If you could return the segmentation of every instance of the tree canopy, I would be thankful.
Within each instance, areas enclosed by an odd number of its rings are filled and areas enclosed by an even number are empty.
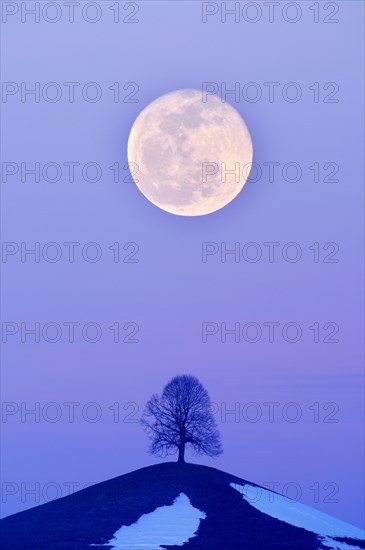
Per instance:
[[[178,462],[185,462],[185,449],[188,445],[198,454],[205,454],[211,457],[215,457],[222,453],[222,447],[218,430],[212,412],[211,402],[208,393],[198,379],[191,375],[184,374],[175,377],[165,386],[161,395],[154,394],[147,403],[142,417],[141,422],[151,441],[150,452],[163,457],[178,452]]]

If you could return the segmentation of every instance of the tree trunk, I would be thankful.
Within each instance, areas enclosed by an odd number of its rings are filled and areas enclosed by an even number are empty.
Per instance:
[[[181,443],[179,447],[178,460],[179,463],[183,463],[185,462],[184,458],[185,450],[185,444],[183,443]]]

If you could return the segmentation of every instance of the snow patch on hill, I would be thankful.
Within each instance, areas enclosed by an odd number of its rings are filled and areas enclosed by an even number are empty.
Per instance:
[[[260,511],[274,518],[278,519],[296,527],[303,528],[316,534],[320,537],[320,543],[332,550],[361,550],[359,547],[334,540],[331,537],[355,539],[364,540],[365,532],[358,528],[313,508],[263,488],[246,484],[229,483],[231,487],[239,492],[246,501]]]
[[[325,539],[321,539],[321,544],[329,548],[329,550],[361,550],[358,546],[350,545],[346,543],[337,541],[328,537],[323,538]]]
[[[113,536],[113,537],[105,546],[111,545],[114,550],[151,550],[163,550],[160,545],[174,545],[181,546],[191,538],[195,536],[201,520],[206,518],[206,514],[200,510],[192,506],[189,499],[184,493],[180,493],[171,506],[164,506],[156,508],[152,513],[142,515],[134,524],[127,526],[122,526]]]

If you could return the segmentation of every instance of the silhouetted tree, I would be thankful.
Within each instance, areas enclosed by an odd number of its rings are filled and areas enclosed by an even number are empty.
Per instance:
[[[198,379],[190,375],[181,375],[173,378],[164,388],[161,396],[156,394],[151,397],[146,406],[141,422],[151,440],[150,453],[162,456],[178,453],[178,462],[184,462],[185,448],[189,444],[197,454],[204,454],[214,457],[222,453],[220,437],[211,409],[211,403],[208,393]]]

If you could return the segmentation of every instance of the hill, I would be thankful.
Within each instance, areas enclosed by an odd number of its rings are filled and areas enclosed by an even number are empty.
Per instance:
[[[365,549],[360,530],[297,502],[289,503],[279,495],[246,481],[216,469],[199,465],[168,462],[138,470],[92,486],[68,496],[8,517],[1,520],[1,550],[98,550],[102,549],[139,550],[179,550],[182,546],[188,550],[341,550]]]

